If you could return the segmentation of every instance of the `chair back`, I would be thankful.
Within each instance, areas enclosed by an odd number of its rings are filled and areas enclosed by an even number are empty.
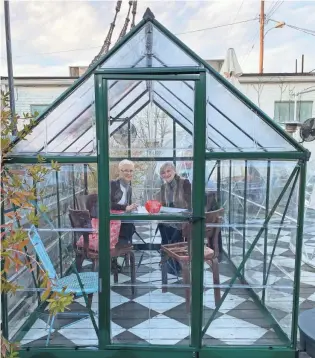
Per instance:
[[[220,224],[221,222],[221,218],[223,215],[224,211],[223,207],[219,209],[214,211],[206,212],[205,215],[206,228],[205,229],[205,238],[206,236],[208,242],[208,246],[213,246],[214,251],[216,256],[219,252],[218,243],[219,234],[221,230],[220,226],[209,226],[206,224]],[[191,241],[192,235],[192,224],[190,223],[184,223],[182,229],[182,236],[188,240],[189,241]],[[212,241],[213,245],[210,245],[210,241]]]
[[[98,194],[90,194],[86,196],[86,209],[89,211],[91,219],[92,218],[98,218]]]
[[[84,195],[80,194],[81,195],[76,195],[75,199],[75,203],[76,209],[81,210],[86,210],[86,203],[88,195]]]
[[[75,250],[77,249],[77,245],[76,244],[80,236],[82,235],[84,239],[84,247],[86,251],[88,249],[89,239],[89,234],[93,231],[92,226],[90,214],[88,210],[75,210],[71,208],[69,208],[69,217],[72,228],[77,229],[87,229],[89,230],[75,231],[74,236],[74,241],[73,246]]]
[[[48,273],[48,277],[51,279],[57,279],[58,277],[53,265],[51,261],[44,245],[41,239],[37,230],[34,225],[32,225],[28,234],[30,240],[35,249],[36,253],[40,260],[43,266],[44,270]]]

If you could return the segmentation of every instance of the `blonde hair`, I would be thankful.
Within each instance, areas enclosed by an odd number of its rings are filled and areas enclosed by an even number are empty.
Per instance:
[[[174,162],[166,162],[161,166],[160,171],[160,175],[164,170],[165,172],[166,168],[170,168],[174,170],[176,173],[176,168],[174,164],[172,163]]]
[[[132,165],[130,166],[134,167],[134,163],[131,161],[127,159],[122,160],[121,163],[120,161],[118,165],[119,171],[123,166],[128,165]]]

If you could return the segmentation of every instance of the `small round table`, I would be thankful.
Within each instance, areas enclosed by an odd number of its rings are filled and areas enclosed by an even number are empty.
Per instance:
[[[299,320],[298,324],[300,331],[300,343],[301,349],[302,351],[306,351],[308,355],[312,358],[315,358],[315,308],[313,309],[307,310],[303,312],[299,315]]]

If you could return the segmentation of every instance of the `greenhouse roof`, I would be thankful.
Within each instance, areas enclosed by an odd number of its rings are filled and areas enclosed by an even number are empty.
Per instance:
[[[110,51],[94,64],[39,117],[31,133],[26,135],[25,140],[15,139],[12,154],[17,155],[22,154],[92,155],[96,154],[94,73],[98,70],[111,69],[121,69],[181,67],[190,69],[202,68],[206,70],[207,104],[207,151],[232,153],[239,152],[251,153],[256,152],[302,152],[308,158],[308,151],[293,139],[279,126],[232,85],[157,21],[151,11],[147,9],[142,21],[117,43]],[[157,81],[150,87],[145,80],[110,80],[109,84],[110,130],[111,135],[142,111],[148,104],[153,103],[189,133],[193,133],[194,105],[194,83],[185,81]]]

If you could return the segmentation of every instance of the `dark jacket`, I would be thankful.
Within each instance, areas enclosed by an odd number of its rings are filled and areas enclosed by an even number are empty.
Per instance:
[[[122,199],[123,193],[120,187],[120,181],[118,178],[117,180],[113,180],[110,182],[111,194],[111,210],[121,210],[125,211],[127,206],[131,204],[132,192],[132,190],[131,185],[127,191],[127,204],[123,205],[117,203]]]
[[[183,178],[176,174],[174,178],[176,182],[176,190],[175,188],[173,199],[173,203],[174,207],[186,209],[191,209],[191,184],[188,179]],[[161,202],[162,206],[166,206],[166,199],[167,183],[163,183],[161,187],[161,190],[158,196],[158,200]]]

